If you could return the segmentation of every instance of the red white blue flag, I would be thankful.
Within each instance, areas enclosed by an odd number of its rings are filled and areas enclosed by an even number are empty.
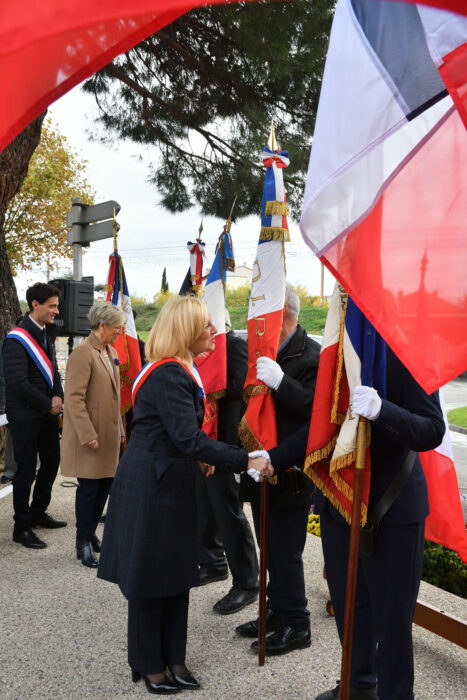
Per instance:
[[[336,285],[331,302],[324,332],[305,462],[305,472],[346,519],[350,522],[352,511],[356,453],[356,441],[359,416],[351,413],[349,406],[350,393],[354,387],[362,385],[374,387],[383,399],[386,394],[386,344],[354,303],[340,286]],[[361,525],[366,523],[370,482],[369,427],[362,492]]]
[[[454,462],[448,422],[444,402],[442,389],[440,389],[439,395],[446,428],[442,443],[435,450],[419,453],[427,484],[430,512],[426,520],[425,529],[425,538],[456,551],[464,562],[467,563],[467,535],[462,506],[459,496],[459,489]]]
[[[123,416],[132,406],[131,388],[135,378],[141,370],[141,359],[138,340],[131,306],[131,302],[121,256],[115,252],[110,255],[109,260],[110,265],[106,287],[107,296],[105,300],[110,301],[124,312],[125,320],[122,334],[118,336],[114,346],[118,354],[120,374],[121,402],[121,412]]]
[[[203,431],[211,437],[217,438],[218,401],[226,394],[227,378],[226,337],[225,326],[225,295],[227,270],[233,270],[235,266],[232,240],[226,226],[219,239],[216,249],[215,258],[204,289],[203,299],[207,306],[211,319],[218,330],[215,339],[215,350],[197,357],[196,363],[206,394],[206,406],[203,427]]]
[[[250,449],[272,449],[277,443],[275,408],[270,388],[256,378],[256,362],[258,357],[265,356],[275,360],[280,336],[285,298],[285,287],[286,275],[284,242],[289,240],[286,199],[283,178],[283,168],[289,165],[288,151],[273,150],[266,147],[263,151],[263,163],[266,167],[266,171],[262,202],[261,219],[261,229],[256,258],[253,267],[252,284],[248,315],[248,369],[245,385],[245,396],[247,403],[247,410],[241,422],[239,432],[243,444]]]
[[[467,19],[463,16],[413,4],[368,0],[339,0],[336,8],[320,98],[300,226],[306,242],[330,270],[428,394],[460,374],[467,366],[467,242],[465,217],[467,209],[467,134],[460,115],[467,95],[467,64],[466,55]]]

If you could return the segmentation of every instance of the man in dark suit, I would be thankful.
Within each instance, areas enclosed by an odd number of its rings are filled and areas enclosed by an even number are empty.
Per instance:
[[[268,568],[269,574],[266,627],[268,632],[274,633],[266,638],[266,655],[275,655],[310,646],[311,641],[309,615],[306,598],[302,555],[306,540],[308,516],[313,492],[312,484],[298,467],[298,462],[280,476],[277,485],[269,486],[269,505]],[[257,377],[271,388],[275,406],[278,442],[285,439],[310,420],[315,388],[320,349],[318,344],[307,336],[306,331],[297,323],[300,306],[298,294],[293,286],[287,282],[283,321],[276,362],[263,356],[257,360]],[[259,485],[247,476],[242,476],[241,498],[251,501],[254,522],[258,541],[260,516]],[[258,620],[253,620],[237,627],[236,631],[240,636],[253,638],[258,636]],[[251,647],[257,652],[257,641]]]
[[[425,519],[429,511],[426,482],[418,453],[409,463],[412,467],[400,492],[379,524],[373,553],[359,552],[359,557],[351,669],[350,700],[412,700],[414,675],[411,630],[422,569]],[[405,464],[410,452],[428,451],[437,447],[442,442],[445,426],[437,392],[428,396],[388,347],[387,354],[387,397],[381,399],[373,388],[363,386],[354,388],[351,398],[351,412],[368,418],[371,426],[371,481],[368,513],[370,520],[381,498]],[[325,496],[318,490],[315,497],[315,512],[320,513],[322,541],[326,572],[339,635],[342,643],[349,534],[349,526]],[[268,453],[274,470],[268,471],[267,464],[261,469],[265,474],[280,473],[292,460],[304,457],[309,431],[306,427]],[[339,698],[339,686],[319,695],[315,700],[331,700]]]
[[[13,480],[14,527],[13,540],[29,548],[39,549],[47,546],[33,531],[33,527],[57,528],[67,525],[64,521],[56,520],[46,513],[51,497],[52,486],[57,474],[60,458],[58,416],[63,406],[63,392],[55,355],[53,319],[58,313],[59,290],[51,284],[37,283],[27,290],[26,297],[30,311],[19,325],[20,332],[15,335],[11,331],[3,343],[3,353],[6,395],[6,410],[13,441],[17,470]],[[31,505],[29,505],[31,488],[36,478]],[[36,476],[37,454],[40,458],[40,466]]]
[[[239,498],[239,487],[232,472],[221,466],[217,467],[213,475],[207,479],[198,469],[196,485],[198,528],[198,559],[200,566],[200,585],[228,578],[227,561],[232,575],[232,587],[228,593],[214,605],[214,611],[220,614],[229,614],[237,612],[256,599],[258,592],[258,564],[253,536]],[[247,343],[230,330],[230,319],[226,316],[227,387],[225,396],[218,401],[218,440],[233,445],[238,445],[238,428],[242,412],[243,388],[247,370],[248,358]]]

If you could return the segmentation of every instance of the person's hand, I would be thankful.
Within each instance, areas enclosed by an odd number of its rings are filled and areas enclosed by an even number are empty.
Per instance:
[[[62,412],[63,406],[63,402],[60,396],[53,396],[51,400],[51,409],[49,409],[49,413],[53,415],[57,415]]]
[[[92,449],[98,449],[99,446],[97,438],[88,442],[87,445],[89,447]]]
[[[258,357],[256,364],[256,369],[257,379],[261,381],[273,390],[277,390],[282,380],[284,373],[278,363],[268,357]]]
[[[262,478],[270,477],[274,475],[274,469],[270,461],[267,451],[263,450],[260,450],[249,453],[247,473],[256,481],[258,481]]]
[[[205,467],[206,467],[205,476],[207,478],[211,477],[214,474],[215,470],[215,466],[206,464]]]
[[[357,386],[352,390],[350,400],[350,405],[352,413],[362,416],[372,421],[379,417],[381,409],[382,401],[375,389],[367,386]]]

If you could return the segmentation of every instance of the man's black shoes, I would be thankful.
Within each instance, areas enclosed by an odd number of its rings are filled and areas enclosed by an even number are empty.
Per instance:
[[[48,545],[43,541],[30,529],[24,529],[26,530],[13,531],[13,541],[22,545],[28,548],[35,549],[43,549]]]
[[[31,527],[41,527],[51,529],[55,529],[64,527],[68,524],[66,521],[54,519],[53,517],[46,513],[41,514],[32,517],[31,522]]]
[[[8,484],[8,483],[12,482],[12,478],[9,477],[5,475],[2,475],[0,478],[0,483],[3,484]]]
[[[287,625],[284,625],[273,634],[267,637],[265,641],[265,654],[271,656],[285,654],[293,650],[305,648],[311,646],[311,634],[309,630],[298,631]],[[252,643],[251,648],[255,653],[258,653],[258,640]]]
[[[222,569],[216,569],[205,567],[199,567],[199,581],[198,586],[201,586],[209,584],[213,582],[225,580],[228,578],[228,568]]]
[[[76,545],[77,559],[81,561],[83,565],[89,568],[98,568],[98,561],[94,555],[94,554],[91,542],[86,540],[80,540],[76,539]]]
[[[232,587],[228,593],[213,606],[213,610],[217,613],[225,615],[235,613],[241,610],[249,604],[255,601],[258,596],[258,589],[243,589]]]
[[[258,638],[259,630],[259,618],[245,623],[235,628],[235,632],[242,637],[251,638]],[[275,613],[275,612],[268,608],[266,611],[266,633],[274,632],[283,626],[283,620],[282,616]]]
[[[359,688],[350,686],[349,693],[349,700],[377,700],[377,687],[369,688]],[[314,700],[339,700],[340,692],[340,687],[339,682],[334,689],[326,691],[317,696]]]

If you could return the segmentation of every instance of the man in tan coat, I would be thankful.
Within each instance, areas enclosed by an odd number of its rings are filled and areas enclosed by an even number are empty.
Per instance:
[[[63,476],[78,477],[78,486],[76,496],[77,557],[86,566],[94,568],[98,565],[94,552],[100,551],[100,543],[95,531],[107,499],[118,462],[120,446],[124,434],[120,413],[120,380],[117,353],[111,345],[122,331],[123,312],[109,302],[95,303],[90,311],[91,335],[70,354],[66,369],[66,381],[61,458],[61,472]]]

